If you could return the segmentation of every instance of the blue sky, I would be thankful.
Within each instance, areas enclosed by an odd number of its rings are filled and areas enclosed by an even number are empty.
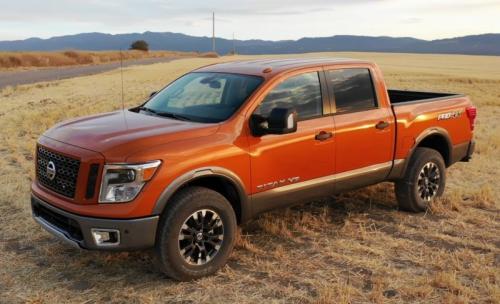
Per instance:
[[[85,1],[63,0],[1,0],[0,21],[0,40],[12,40],[33,37],[48,37],[87,32],[122,33],[152,31],[167,31],[199,36],[211,36],[211,12],[216,11],[216,33],[218,37],[231,38],[234,32],[237,39],[262,39],[277,40],[346,34],[378,36],[409,36],[424,39],[436,39],[484,33],[500,32],[500,0],[309,0],[305,1],[291,0],[214,0],[197,1],[187,0],[90,0]]]

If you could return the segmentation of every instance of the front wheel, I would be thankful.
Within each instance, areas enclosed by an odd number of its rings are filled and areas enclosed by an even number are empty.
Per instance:
[[[163,272],[172,278],[181,281],[193,280],[214,273],[225,264],[233,248],[237,224],[235,214],[231,205],[224,196],[215,191],[201,187],[187,187],[174,196],[160,222],[158,229],[158,235],[156,245],[156,252],[160,266]]]
[[[395,183],[395,190],[397,199],[400,209],[412,212],[421,212],[426,210],[431,202],[436,198],[442,195],[444,191],[446,180],[446,169],[444,161],[440,153],[433,149],[420,147],[417,148],[412,156],[404,177]]]

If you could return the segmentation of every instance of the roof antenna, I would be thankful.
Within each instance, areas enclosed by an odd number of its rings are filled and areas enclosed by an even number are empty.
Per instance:
[[[120,66],[121,84],[121,98],[122,110],[126,109],[125,108],[124,101],[124,88],[123,71],[123,59],[122,50],[120,47]]]

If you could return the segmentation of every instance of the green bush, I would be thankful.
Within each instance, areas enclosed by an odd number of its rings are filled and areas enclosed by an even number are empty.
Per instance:
[[[134,42],[133,42],[130,47],[131,50],[136,50],[147,51],[149,50],[149,46],[147,42],[143,40],[138,40]]]

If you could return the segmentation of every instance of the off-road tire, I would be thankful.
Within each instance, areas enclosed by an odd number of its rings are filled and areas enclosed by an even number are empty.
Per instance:
[[[417,147],[411,158],[403,178],[395,182],[395,192],[399,207],[402,210],[410,212],[420,212],[425,211],[428,207],[430,202],[443,194],[446,182],[446,167],[443,158],[439,152],[433,149],[421,147]],[[419,175],[423,172],[424,166],[428,165],[430,163],[432,167],[438,169],[439,177],[439,181],[435,183],[438,187],[429,200],[422,198],[422,192],[419,192]]]
[[[156,261],[162,272],[171,278],[180,281],[189,281],[213,274],[218,270],[225,265],[233,249],[237,227],[237,223],[235,213],[230,203],[224,196],[217,192],[203,187],[194,186],[181,189],[168,203],[165,211],[161,218],[158,228],[155,249],[156,257]],[[223,239],[217,254],[209,261],[202,265],[193,265],[188,263],[180,250],[179,239],[179,234],[184,223],[191,216],[199,210],[213,210],[219,217],[222,222],[223,228]]]

